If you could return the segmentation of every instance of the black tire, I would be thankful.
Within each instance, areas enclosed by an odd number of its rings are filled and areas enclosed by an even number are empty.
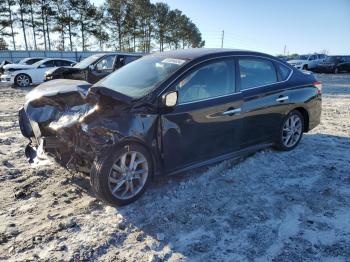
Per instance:
[[[26,74],[20,73],[22,74],[18,74],[15,78],[14,81],[14,85],[17,87],[27,87],[31,84],[32,80],[31,80],[30,76],[29,76]]]
[[[128,204],[138,199],[145,191],[153,175],[153,166],[152,159],[149,153],[143,146],[136,144],[130,144],[120,147],[115,147],[102,154],[102,156],[94,161],[90,174],[90,180],[91,186],[97,197],[98,198],[110,204],[119,206]],[[121,156],[126,153],[131,151],[139,152],[146,158],[148,167],[148,174],[146,180],[143,187],[137,194],[130,198],[126,199],[117,198],[116,196],[112,194],[110,186],[109,178],[112,167]]]
[[[339,72],[339,68],[337,67],[335,67],[333,71],[335,73],[333,74],[338,74]]]
[[[301,68],[304,70],[308,70],[308,65],[305,65]]]
[[[304,127],[305,127],[304,118],[302,114],[297,110],[293,110],[285,116],[280,127],[279,136],[279,137],[277,140],[276,146],[278,150],[285,151],[289,151],[294,149],[299,143],[303,135]],[[301,130],[300,135],[296,142],[291,146],[286,146],[284,142],[283,141],[284,127],[287,120],[293,116],[295,116],[299,118],[301,123]]]

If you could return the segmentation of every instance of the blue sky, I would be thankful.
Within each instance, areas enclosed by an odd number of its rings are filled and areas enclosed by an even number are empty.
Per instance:
[[[326,49],[331,54],[350,54],[350,0],[227,0],[160,0],[169,4],[172,9],[178,8],[189,17],[199,28],[206,43],[206,47],[221,47],[221,30],[225,31],[224,47],[231,48],[237,48],[261,51],[272,54],[283,54],[285,44],[287,52],[294,53],[303,53],[318,52]],[[97,4],[101,4],[104,0],[92,0]]]

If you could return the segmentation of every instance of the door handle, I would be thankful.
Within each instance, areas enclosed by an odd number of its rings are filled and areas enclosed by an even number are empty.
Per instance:
[[[276,101],[277,102],[283,102],[289,99],[289,97],[287,96],[281,96],[277,98]]]
[[[236,109],[231,109],[224,112],[223,111],[223,115],[232,115],[238,113],[242,112],[241,111],[241,108],[234,108]]]

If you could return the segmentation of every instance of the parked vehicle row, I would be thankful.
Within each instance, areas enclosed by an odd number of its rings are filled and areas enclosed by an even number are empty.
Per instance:
[[[325,61],[321,63],[317,66],[316,67],[314,71],[320,73],[335,73],[335,74],[343,72],[350,72],[350,56],[328,56],[325,60]]]
[[[46,71],[45,77],[45,81],[56,79],[69,79],[84,80],[92,84],[96,83],[96,82],[105,77],[114,71],[127,64],[141,57],[141,55],[131,54],[122,54],[118,53],[112,54],[99,54],[93,55],[83,60],[74,66],[72,67],[62,67],[54,68],[50,70]]]
[[[61,59],[54,59],[49,58],[45,59],[42,59],[30,65],[25,63],[21,64],[9,64],[4,66],[4,72],[1,76],[1,82],[14,85],[20,87],[26,87],[32,84],[39,84],[43,82],[45,78],[45,73],[49,68],[74,65],[76,62],[71,60]]]
[[[143,56],[138,54],[116,53],[109,53],[107,54],[99,54],[93,55],[77,63],[71,60],[54,58],[27,58],[22,60],[17,64],[12,64],[5,60],[0,66],[0,76],[1,82],[13,85],[19,87],[26,87],[32,84],[39,84],[45,81],[56,79],[69,79],[84,80],[90,83],[95,83],[121,67]]]
[[[316,54],[302,55],[301,54],[298,58],[291,60],[288,61],[288,63],[292,65],[298,69],[307,70],[314,70],[320,63],[325,61],[326,57],[326,55],[322,54],[318,54],[314,53]]]
[[[73,170],[79,170],[90,174],[91,185],[97,197],[113,204],[123,205],[132,202],[143,194],[151,178],[167,174],[172,174],[235,157],[248,154],[269,146],[275,146],[281,150],[292,150],[298,145],[304,132],[308,132],[320,123],[321,109],[321,83],[317,82],[313,74],[306,73],[275,57],[258,52],[218,49],[188,49],[147,55],[117,70],[93,85],[77,80],[54,80],[43,83],[28,93],[24,106],[19,113],[19,121],[22,133],[30,142],[25,151],[28,159],[32,162],[37,162],[42,159],[53,158],[60,164]]]

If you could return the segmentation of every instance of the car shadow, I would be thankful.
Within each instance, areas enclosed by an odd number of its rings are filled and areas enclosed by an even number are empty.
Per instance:
[[[247,179],[246,188],[254,188],[258,186],[249,180],[249,173],[246,177],[238,172],[231,178],[223,178],[221,174],[229,170],[236,170],[238,166],[251,164],[255,158],[263,157],[268,159],[270,153],[272,160],[276,158],[282,161],[290,161],[297,157],[300,166],[308,166],[310,160],[304,156],[306,152],[312,153],[314,164],[322,163],[327,166],[325,159],[333,150],[338,150],[340,154],[335,157],[333,162],[346,160],[339,159],[341,152],[346,152],[350,146],[350,138],[323,134],[307,134],[295,150],[288,152],[278,152],[271,148],[256,152],[257,156],[252,156],[226,161],[180,174],[159,179],[152,183],[145,194],[137,201],[129,205],[115,208],[116,214],[122,215],[123,221],[119,230],[125,232],[139,232],[136,241],[142,241],[146,238],[151,238],[153,243],[149,248],[157,252],[163,252],[162,260],[166,260],[174,254],[181,256],[205,259],[208,253],[214,254],[223,248],[222,257],[229,260],[235,250],[225,246],[224,242],[229,246],[219,235],[213,235],[208,231],[224,232],[229,231],[233,234],[244,235],[245,230],[261,226],[262,223],[271,222],[282,214],[273,214],[280,208],[279,212],[285,212],[293,203],[286,200],[274,211],[274,200],[271,207],[264,207],[263,197],[259,191],[255,192],[245,188],[240,191],[237,181]],[[117,247],[123,245],[126,238],[118,238],[118,230],[105,238],[120,239],[97,247],[101,256],[105,254],[111,246]],[[248,249],[245,259],[254,259],[265,253],[268,247],[251,245]],[[77,180],[73,178],[72,182],[93,197],[87,176],[79,176]],[[217,183],[217,190],[224,190],[224,195],[205,191],[206,185],[211,185]],[[282,188],[277,187],[268,187],[271,195],[280,195]],[[292,187],[290,194],[294,195],[303,194],[297,186],[294,192]],[[306,205],[308,199],[300,199],[300,206]],[[279,166],[270,169],[271,175],[279,170]],[[250,216],[246,217],[244,213],[236,214],[235,210],[245,211]],[[312,172],[305,174],[305,178],[313,176]],[[350,169],[350,159],[346,162]],[[222,199],[214,199],[222,195]],[[304,188],[306,193],[310,189]],[[290,174],[286,173],[287,180]],[[325,168],[326,172],[332,170]],[[273,184],[272,180],[267,182]]]

